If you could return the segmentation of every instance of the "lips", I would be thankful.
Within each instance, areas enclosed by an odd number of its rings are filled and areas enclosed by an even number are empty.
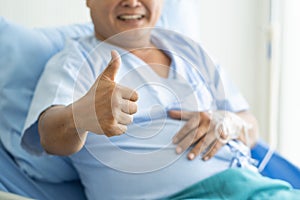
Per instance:
[[[146,16],[142,14],[121,14],[123,15],[118,15],[117,18],[124,21],[131,20],[140,20],[144,18]]]

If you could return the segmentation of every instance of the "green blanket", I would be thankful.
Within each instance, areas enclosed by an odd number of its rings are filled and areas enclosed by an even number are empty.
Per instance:
[[[262,176],[258,173],[254,172],[244,169],[234,168],[235,169],[230,169],[215,175],[202,181],[197,183],[182,191],[166,199],[178,200],[187,199],[217,199],[240,200],[269,200],[267,199],[276,200],[300,200],[300,190],[295,190],[286,182],[279,180],[272,179]]]

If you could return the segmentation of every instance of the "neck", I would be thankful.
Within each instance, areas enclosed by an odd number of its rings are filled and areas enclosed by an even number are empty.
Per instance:
[[[129,51],[132,51],[136,49],[146,48],[153,47],[151,43],[151,31],[149,31],[149,29],[144,30],[142,29],[133,29],[135,30],[125,31],[121,33],[117,34],[116,34],[110,37],[106,38],[96,32],[95,34],[96,38],[100,40],[117,46],[125,49]]]

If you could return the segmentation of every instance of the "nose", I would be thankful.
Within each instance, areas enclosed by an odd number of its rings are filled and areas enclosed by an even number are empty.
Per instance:
[[[122,6],[127,7],[137,7],[141,6],[141,2],[138,0],[123,0],[121,4]]]

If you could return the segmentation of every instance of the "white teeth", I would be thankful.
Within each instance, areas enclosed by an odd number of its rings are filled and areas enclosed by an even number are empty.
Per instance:
[[[139,19],[143,18],[143,15],[122,15],[118,16],[119,19],[126,20],[132,20]]]

